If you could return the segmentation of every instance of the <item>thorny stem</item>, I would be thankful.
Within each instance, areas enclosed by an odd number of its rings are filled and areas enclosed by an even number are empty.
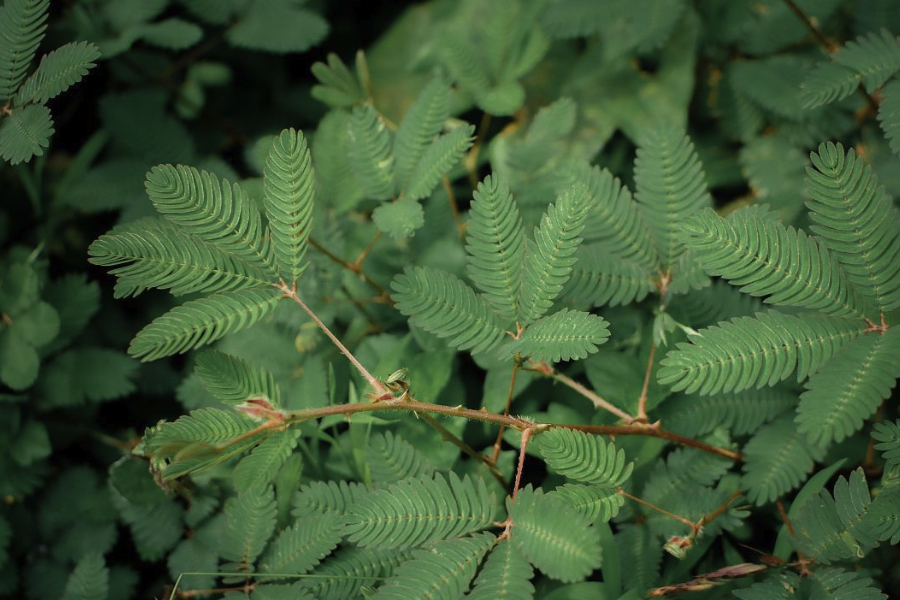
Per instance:
[[[385,289],[362,270],[361,266],[357,266],[339,257],[331,252],[310,236],[308,243],[333,262],[357,275],[379,294],[379,298],[385,298],[387,303],[391,303],[389,295]]]
[[[379,397],[392,397],[391,392],[366,369],[317,316],[300,298],[296,290],[289,287],[283,282],[278,288],[284,293],[286,297],[297,303],[310,317],[348,359],[351,363],[370,385]]]
[[[518,367],[518,363],[514,363],[511,376],[510,381],[507,399],[503,415],[508,415],[514,393],[514,389]],[[492,464],[496,464],[498,459],[503,437],[506,427],[501,424],[493,449],[492,455],[490,460]]]
[[[427,423],[440,433],[442,439],[451,443],[461,450],[465,454],[484,465],[503,488],[508,490],[506,482],[502,474],[496,466],[496,461],[493,461],[477,451],[427,413],[421,413],[420,417]]]
[[[521,484],[521,479],[524,468],[524,462],[526,453],[527,445],[535,428],[530,426],[522,431],[520,452],[515,476],[513,489],[510,497],[514,500]],[[514,524],[511,518],[508,518],[498,526],[503,526],[504,530],[498,539],[502,540],[511,538],[511,530]]]
[[[636,419],[638,421],[647,422],[646,406],[650,379],[653,365],[656,347],[655,343],[651,343],[649,356],[641,393],[638,403],[638,413]]]
[[[675,520],[691,528],[694,533],[698,532],[700,528],[699,525],[683,517],[670,512],[656,506],[638,497],[634,496],[619,488],[618,493],[623,496],[639,503],[649,508]]]
[[[574,390],[591,401],[597,408],[608,411],[628,423],[635,421],[635,417],[633,417],[607,401],[591,390],[576,381],[557,371],[551,366],[545,362],[537,363],[531,362],[532,366],[524,369],[536,372],[549,377],[561,383]]]

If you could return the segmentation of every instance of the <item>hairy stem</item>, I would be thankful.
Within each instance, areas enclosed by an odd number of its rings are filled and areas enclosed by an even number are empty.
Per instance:
[[[351,363],[370,385],[379,397],[387,396],[391,396],[390,391],[367,370],[318,317],[300,298],[295,289],[289,288],[285,283],[278,287],[284,293],[286,297],[297,303],[310,317],[348,359]]]
[[[521,485],[521,479],[524,466],[524,461],[526,453],[527,445],[534,430],[533,428],[527,428],[522,432],[521,441],[521,445],[513,489],[511,496],[514,499]]]

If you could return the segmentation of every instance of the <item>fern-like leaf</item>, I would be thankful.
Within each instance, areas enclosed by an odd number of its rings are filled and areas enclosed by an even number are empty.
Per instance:
[[[758,505],[774,500],[800,485],[813,469],[816,461],[821,460],[824,453],[821,449],[808,443],[806,436],[797,431],[791,415],[785,415],[760,429],[744,448],[744,473],[741,487],[748,490],[747,497]]]
[[[535,321],[545,314],[568,280],[576,260],[575,253],[582,240],[581,235],[590,205],[589,189],[582,185],[576,185],[565,190],[555,203],[549,206],[538,228],[534,232],[534,242],[527,244],[522,283],[519,290],[518,303],[520,324],[526,325]]]
[[[892,150],[896,155],[900,156],[900,79],[893,79],[882,89],[882,101],[879,106],[878,115],[878,119]]]
[[[393,183],[394,177],[393,158],[391,154],[392,142],[391,133],[374,108],[367,106],[354,109],[349,127],[349,146],[351,163],[355,176],[369,198],[377,200],[391,199],[394,190]]]
[[[886,29],[882,29],[879,35],[874,32],[847,43],[841,51],[834,55],[833,60],[838,64],[853,69],[859,74],[867,92],[872,93],[884,84],[892,75],[900,70],[900,40]]]
[[[900,490],[896,486],[889,488],[882,488],[879,494],[875,497],[861,523],[861,528],[868,536],[879,541],[887,541],[894,546],[900,543]]]
[[[16,94],[15,101],[16,105],[22,105],[30,102],[43,103],[57,96],[82,79],[93,66],[100,55],[99,47],[87,42],[74,42],[63,46],[43,57],[37,69],[25,82]]]
[[[301,586],[310,592],[316,600],[346,600],[352,598],[358,598],[363,587],[376,585],[382,579],[390,575],[397,566],[410,558],[410,552],[402,550],[372,550],[349,546],[339,550],[331,557],[325,560],[315,571],[317,578],[301,579]]]
[[[799,591],[801,583],[799,576],[791,571],[777,571],[762,581],[753,584],[745,588],[732,591],[734,596],[742,600],[795,600],[799,597],[794,593]]]
[[[462,598],[482,559],[496,539],[492,534],[483,533],[467,538],[438,542],[426,550],[413,551],[412,559],[399,566],[392,575],[377,591],[372,597],[373,600],[457,600]]]
[[[342,480],[338,482],[332,480],[314,482],[303,485],[294,497],[292,515],[299,519],[319,515],[326,516],[335,515],[344,516],[355,503],[369,493],[371,489],[367,486],[353,482],[348,483]]]
[[[837,315],[862,316],[844,274],[836,259],[826,247],[805,233],[779,223],[738,212],[730,219],[722,219],[710,209],[682,224],[687,244],[709,274],[725,277],[732,285],[741,286],[741,291],[754,296],[766,296],[765,302],[779,305],[803,307]]]
[[[653,274],[638,264],[606,252],[602,244],[591,244],[580,247],[576,254],[577,259],[570,278],[561,293],[560,302],[582,308],[623,305],[641,301],[656,288],[653,283]]]
[[[828,62],[822,62],[807,76],[802,85],[799,100],[803,108],[811,109],[842,100],[856,91],[860,82],[860,77],[856,71],[844,66]]]
[[[848,344],[806,382],[806,391],[801,396],[796,419],[799,431],[806,434],[811,442],[826,445],[833,441],[840,442],[860,429],[864,423],[877,409],[884,399],[888,398],[900,374],[900,329],[894,328],[882,335],[869,334]]]
[[[0,9],[0,102],[4,103],[13,96],[24,78],[46,31],[50,0],[7,0]]]
[[[218,294],[188,302],[169,311],[142,329],[136,336],[129,347],[129,354],[144,361],[148,361],[185,352],[213,342],[229,334],[251,326],[274,309],[281,296],[266,290],[250,289]]]
[[[735,393],[723,393],[701,397],[685,395],[677,395],[667,400],[659,409],[660,417],[668,429],[685,436],[696,437],[710,433],[718,427],[725,427],[735,436],[750,434],[766,423],[788,410],[797,406],[797,393],[789,390],[775,387],[771,389],[748,390]]]
[[[435,469],[425,457],[411,444],[387,430],[384,434],[374,434],[368,442],[366,455],[370,470],[372,481],[379,484],[393,483],[402,479],[433,475]]]
[[[521,281],[522,264],[524,253],[524,235],[521,217],[507,185],[498,175],[493,174],[480,183],[473,195],[467,232],[466,247],[468,253],[467,272],[474,284],[482,291],[484,299],[490,304],[496,314],[506,321],[512,322],[516,315],[517,292]]]
[[[625,498],[614,488],[607,485],[583,485],[570,483],[557,488],[548,495],[560,498],[585,517],[589,522],[593,523],[598,521],[607,522],[618,515],[620,509],[624,504]]]
[[[364,103],[367,97],[365,86],[365,79],[368,75],[364,54],[361,50],[356,54],[357,74],[353,73],[334,52],[327,55],[327,63],[315,62],[310,70],[320,83],[313,86],[311,93],[313,97],[331,106],[339,108],[347,108]]]
[[[460,159],[465,152],[473,143],[474,126],[466,125],[454,129],[434,140],[425,150],[409,178],[403,191],[406,198],[419,199],[428,197],[446,174]]]
[[[528,356],[537,361],[545,360],[555,362],[586,358],[589,354],[593,354],[609,337],[608,324],[602,317],[585,312],[563,309],[552,315],[540,319],[529,325],[519,339],[512,342],[507,347],[510,352]]]
[[[420,159],[425,151],[442,129],[446,120],[449,116],[450,92],[448,85],[440,78],[436,77],[430,81],[420,93],[404,117],[397,131],[394,141],[393,153],[395,161],[396,188],[405,190],[409,188],[410,179]]]
[[[674,127],[652,130],[638,149],[635,164],[636,195],[653,235],[660,261],[664,267],[671,267],[682,252],[683,244],[680,234],[684,221],[700,210],[711,205],[711,198],[707,189],[704,172],[692,142],[683,131]]]
[[[80,559],[65,585],[62,600],[106,600],[109,593],[109,571],[102,556],[98,554],[89,554]]]
[[[145,188],[154,206],[158,212],[187,232],[207,242],[265,272],[273,273],[270,244],[261,217],[248,196],[238,184],[230,184],[227,180],[222,182],[213,174],[186,166],[158,165],[147,174]]]
[[[474,583],[472,591],[466,596],[467,600],[532,600],[535,591],[529,580],[534,576],[533,570],[528,562],[509,540],[501,540],[491,551]]]
[[[658,266],[658,259],[651,232],[638,205],[634,200],[630,191],[606,169],[602,170],[595,166],[586,169],[583,167],[578,179],[589,187],[591,197],[593,198],[583,234],[586,242],[597,242],[607,252],[640,266],[647,270],[655,270]]]
[[[49,140],[54,132],[53,120],[49,109],[45,106],[32,104],[12,110],[10,114],[3,118],[0,128],[0,156],[12,165],[27,162],[34,156],[43,156],[43,148],[49,147]]]
[[[384,489],[371,492],[358,500],[349,510],[345,532],[351,541],[363,547],[370,546],[381,548],[410,548],[432,541],[461,536],[488,527],[493,521],[495,507],[493,493],[489,493],[482,479],[472,480],[467,476],[461,480],[452,471],[447,480],[441,474],[400,481]]]
[[[197,356],[195,371],[209,391],[218,399],[227,404],[238,405],[252,399],[261,399],[275,407],[281,406],[281,391],[272,374],[263,368],[253,365],[242,359],[214,350],[207,350]]]
[[[300,430],[294,429],[274,433],[270,435],[254,448],[250,454],[242,458],[234,468],[233,479],[235,489],[240,492],[245,490],[264,487],[274,481],[279,471],[295,448],[300,434]]]
[[[226,525],[220,550],[221,557],[234,563],[233,567],[245,572],[252,570],[253,563],[263,550],[275,528],[277,507],[272,486],[247,490],[230,499],[225,506]]]
[[[691,337],[691,343],[681,343],[662,360],[658,376],[659,383],[671,386],[673,390],[688,393],[712,394],[737,392],[754,387],[770,386],[789,377],[796,370],[797,380],[801,381],[820,367],[846,343],[865,331],[855,320],[824,317],[796,317],[772,311],[768,313],[759,313],[755,318],[740,317],[700,331],[699,335]]]
[[[886,421],[882,423],[875,423],[873,426],[872,438],[877,442],[874,447],[876,450],[880,451],[885,462],[885,469],[890,470],[900,465],[900,421]]]
[[[505,333],[487,302],[456,276],[430,268],[410,267],[392,281],[394,293],[392,297],[401,313],[410,317],[410,323],[443,338],[448,338],[448,345],[461,350],[469,350],[474,353],[488,351],[497,346],[505,337]]]
[[[260,561],[260,570],[265,573],[282,574],[301,574],[309,572],[326,556],[332,552],[341,539],[342,518],[334,516],[298,520],[292,527],[284,529],[272,543]]]
[[[168,224],[160,227],[148,227],[133,231],[116,231],[102,236],[91,245],[88,251],[91,263],[111,268],[110,273],[118,277],[117,298],[124,289],[135,295],[146,288],[169,289],[174,296],[198,292],[217,293],[270,285],[272,281],[265,273],[217,247],[186,234]]]
[[[887,600],[888,596],[879,590],[875,581],[856,572],[833,567],[814,570],[809,576],[812,582],[810,598],[816,598],[866,600]]]
[[[558,473],[580,482],[615,487],[621,486],[630,476],[633,469],[633,463],[626,463],[625,451],[616,448],[613,442],[607,442],[599,436],[594,436],[575,430],[555,428],[539,436],[539,449],[546,463]]]
[[[303,261],[310,231],[315,193],[315,180],[309,150],[303,134],[292,129],[286,129],[273,142],[267,157],[264,171],[265,207],[271,233],[274,258],[280,275],[288,283],[297,282],[305,267]]]
[[[810,199],[807,203],[811,210],[812,229],[836,255],[855,290],[873,303],[879,312],[885,312],[900,306],[900,261],[895,260],[900,254],[900,217],[882,188],[878,187],[877,178],[852,148],[845,153],[843,146],[830,143],[820,145],[817,153],[811,153],[814,168],[808,168],[807,188]]]
[[[516,549],[547,576],[567,583],[584,579],[594,570],[600,567],[602,558],[599,536],[594,528],[590,527],[590,522],[572,508],[562,499],[547,495],[529,486],[519,490],[514,498],[507,498],[507,509],[513,524],[511,540]]]

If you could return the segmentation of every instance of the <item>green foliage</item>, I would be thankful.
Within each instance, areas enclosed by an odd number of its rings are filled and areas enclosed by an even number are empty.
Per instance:
[[[891,0],[676,0],[473,0],[367,5],[362,13],[304,0],[70,0],[6,0],[0,11],[0,145],[4,198],[0,220],[0,596],[29,598],[225,597],[230,599],[487,598],[881,598],[900,593],[892,576],[900,540],[900,436],[895,387],[900,371],[900,219],[897,215],[900,18]],[[327,40],[320,64],[304,51]],[[38,55],[45,33],[57,49]]]

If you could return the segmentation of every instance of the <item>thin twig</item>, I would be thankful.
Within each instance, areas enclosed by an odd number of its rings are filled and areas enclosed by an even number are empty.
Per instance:
[[[379,294],[379,298],[384,298],[387,303],[392,304],[390,297],[386,290],[376,282],[359,267],[339,257],[331,252],[312,237],[309,237],[309,244],[333,262],[346,269],[349,270],[359,277]]]
[[[382,232],[378,231],[372,239],[358,256],[352,264],[357,269],[361,271],[364,262],[375,245],[380,240],[382,236]]]
[[[519,489],[520,489],[522,473],[523,471],[527,445],[534,430],[534,428],[527,428],[522,432],[521,441],[521,445],[513,489],[511,496],[514,499]]]
[[[464,243],[465,239],[465,226],[462,222],[458,206],[449,178],[445,175],[442,179],[444,188],[447,195],[449,203],[454,220],[460,238]]]
[[[744,493],[740,490],[735,490],[722,504],[713,511],[703,516],[698,522],[698,527],[704,527],[719,517],[727,511],[730,506],[736,499],[740,498]]]
[[[491,120],[491,114],[485,111],[478,127],[475,140],[464,160],[464,164],[467,170],[472,188],[476,188],[478,183],[477,166],[479,152],[487,133]]]
[[[655,343],[651,343],[649,357],[644,379],[641,394],[638,403],[638,412],[636,420],[644,422],[647,422],[646,404],[647,404],[649,384],[652,370],[656,347]]]
[[[310,317],[348,359],[351,363],[370,385],[379,397],[392,396],[391,392],[367,370],[305,303],[300,298],[295,289],[289,288],[285,283],[277,288],[284,292],[285,296],[298,304]]]
[[[694,532],[698,531],[699,527],[697,524],[684,517],[675,514],[654,505],[638,497],[634,496],[619,488],[618,493],[623,496],[639,503],[659,513],[678,521],[687,526]]]
[[[563,384],[572,389],[591,401],[597,408],[608,411],[623,420],[629,423],[633,422],[635,418],[607,401],[591,390],[574,380],[556,370],[551,366],[544,362],[540,363],[530,363],[534,366],[524,369],[536,372],[549,377]]]

